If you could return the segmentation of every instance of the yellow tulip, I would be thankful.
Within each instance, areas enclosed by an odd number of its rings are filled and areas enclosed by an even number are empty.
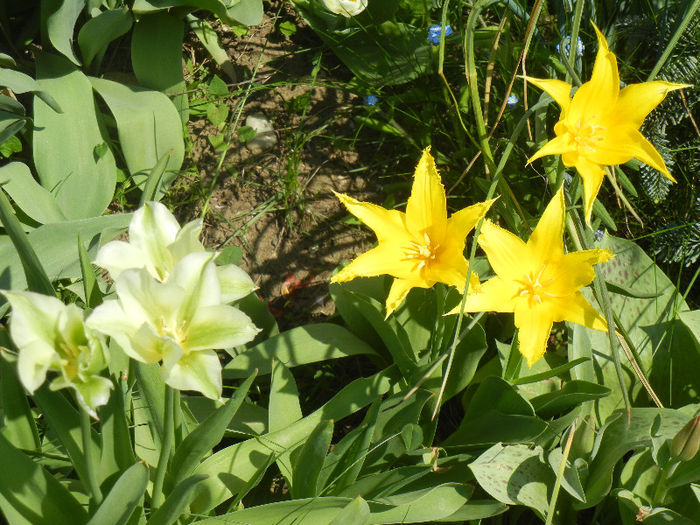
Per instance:
[[[412,288],[429,288],[438,282],[454,286],[463,292],[468,272],[468,263],[464,256],[465,239],[468,233],[487,212],[493,201],[479,203],[455,212],[448,220],[446,205],[446,194],[428,147],[423,153],[415,172],[413,185],[405,213],[397,210],[388,210],[380,206],[358,201],[344,194],[336,194],[349,211],[374,231],[378,239],[378,245],[358,257],[332,278],[331,282],[344,282],[359,277],[369,277],[387,274],[395,278],[386,302],[387,317],[398,307]],[[472,273],[471,290],[479,286],[478,276]]]
[[[565,253],[563,239],[565,212],[563,186],[548,205],[537,226],[526,243],[513,234],[488,220],[483,225],[478,242],[485,253],[496,276],[483,283],[476,293],[468,295],[464,311],[473,312],[487,311],[502,312],[513,312],[515,325],[519,330],[518,335],[520,352],[531,366],[544,355],[548,337],[554,322],[567,320],[599,331],[607,331],[607,324],[603,317],[589,304],[579,289],[591,283],[595,276],[593,265],[609,260],[613,255],[608,249],[596,249]],[[459,306],[449,313],[454,314],[459,312]]]
[[[655,81],[629,85],[621,90],[616,57],[609,49],[604,37],[594,24],[598,42],[598,50],[591,78],[570,97],[571,85],[561,80],[541,79],[526,77],[528,81],[548,93],[562,107],[561,116],[554,129],[556,137],[547,143],[527,161],[531,162],[546,155],[561,154],[564,165],[568,167],[574,166],[581,176],[584,184],[584,207],[586,222],[590,222],[593,203],[598,192],[604,176],[604,166],[622,164],[635,158],[656,169],[675,182],[658,151],[639,131],[644,119],[664,98],[671,91],[692,86],[661,81]]]

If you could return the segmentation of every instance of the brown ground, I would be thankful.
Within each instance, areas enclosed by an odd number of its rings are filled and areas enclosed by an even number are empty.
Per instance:
[[[373,164],[380,142],[355,142],[353,138],[357,130],[350,111],[362,103],[362,98],[341,88],[350,75],[329,52],[322,56],[323,66],[313,86],[311,77],[312,59],[321,49],[320,40],[284,5],[278,14],[279,2],[268,2],[263,23],[251,28],[248,35],[239,38],[222,26],[217,28],[223,43],[235,65],[238,79],[247,78],[256,67],[255,83],[271,87],[254,91],[245,102],[237,127],[244,125],[246,116],[252,113],[264,113],[274,126],[279,142],[267,151],[253,153],[234,136],[218,174],[215,178],[222,153],[213,148],[207,137],[219,131],[204,118],[190,120],[192,146],[189,161],[190,176],[184,176],[173,198],[195,203],[184,211],[187,220],[201,213],[209,186],[214,184],[205,221],[204,242],[218,250],[232,244],[244,250],[242,265],[259,285],[261,296],[268,302],[283,328],[333,313],[334,307],[328,295],[328,280],[334,268],[372,246],[374,238],[369,230],[340,222],[348,215],[331,192],[342,192],[381,204],[378,184],[367,185],[380,174],[370,170],[350,171]],[[290,39],[277,30],[280,20],[293,20],[299,29]],[[306,114],[293,106],[294,99],[308,93],[310,97]],[[228,102],[233,119],[242,99],[231,97]],[[210,62],[206,65],[223,78],[228,78]],[[191,198],[198,191],[203,197]]]

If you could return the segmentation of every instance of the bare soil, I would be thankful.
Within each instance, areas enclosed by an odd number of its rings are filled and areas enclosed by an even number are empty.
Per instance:
[[[322,68],[316,79],[312,80],[313,59],[322,51],[321,43],[288,6],[267,1],[264,21],[239,38],[228,28],[217,26],[217,31],[235,66],[239,82],[245,82],[254,71],[255,87],[240,110],[242,99],[233,97],[227,100],[232,116],[241,111],[235,128],[244,125],[248,114],[262,113],[272,122],[277,138],[277,145],[264,151],[251,151],[233,135],[230,148],[224,153],[213,148],[208,136],[220,133],[205,117],[191,120],[190,127],[192,145],[186,167],[190,172],[183,177],[172,198],[191,204],[180,208],[184,221],[200,215],[212,186],[203,236],[206,244],[218,250],[231,245],[239,246],[244,254],[241,264],[259,285],[259,293],[277,317],[282,329],[330,315],[335,310],[328,294],[328,280],[334,268],[372,246],[374,238],[369,230],[342,222],[348,215],[332,192],[344,192],[358,199],[379,202],[380,185],[373,182],[380,174],[366,167],[374,163],[381,147],[381,141],[355,141],[356,127],[352,114],[363,98],[343,88],[351,75],[330,53],[321,55]],[[277,29],[282,20],[290,20],[299,28],[290,38]],[[224,73],[207,65],[224,79]]]

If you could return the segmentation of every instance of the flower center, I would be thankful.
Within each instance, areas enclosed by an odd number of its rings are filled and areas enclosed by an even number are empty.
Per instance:
[[[555,297],[555,295],[547,292],[545,288],[555,280],[553,278],[543,282],[541,280],[546,268],[546,263],[540,269],[536,275],[532,272],[530,272],[523,277],[525,278],[515,281],[522,286],[514,297],[521,297],[526,296],[531,307],[535,301],[538,304],[542,304],[542,297]]]
[[[573,140],[576,144],[578,153],[595,152],[600,143],[605,139],[600,135],[606,128],[596,123],[595,116],[584,120],[580,119],[570,130]]]
[[[403,252],[405,257],[401,260],[410,260],[414,261],[413,271],[419,271],[426,267],[429,263],[437,258],[437,251],[441,248],[439,244],[433,244],[427,232],[423,232],[424,242],[422,243],[411,241],[409,242],[409,246],[405,247]]]

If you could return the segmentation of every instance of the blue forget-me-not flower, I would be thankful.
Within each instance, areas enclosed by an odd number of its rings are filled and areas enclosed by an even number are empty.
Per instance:
[[[507,102],[507,106],[511,109],[517,106],[517,105],[519,101],[518,97],[514,94],[510,94],[512,95],[509,95],[506,102]]]
[[[374,106],[376,105],[378,101],[378,97],[374,95],[369,95],[364,98],[364,103],[368,106]]]
[[[570,52],[570,47],[571,35],[567,35],[562,41],[564,45],[564,50],[566,55],[568,56]],[[582,41],[580,37],[577,37],[577,43],[576,50],[578,56],[583,56],[583,51],[585,50],[585,46]],[[560,44],[556,44],[556,51],[560,53]]]
[[[440,41],[440,37],[442,28],[441,24],[431,25],[428,32],[427,40],[433,45],[439,45]],[[446,37],[450,35],[454,32],[450,25],[447,25],[444,32]]]

